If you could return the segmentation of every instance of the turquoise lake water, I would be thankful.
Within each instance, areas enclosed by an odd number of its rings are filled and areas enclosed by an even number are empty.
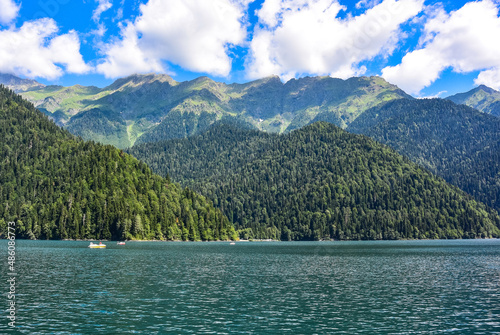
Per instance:
[[[8,326],[6,293],[2,295],[2,316],[0,333],[37,334],[442,334],[500,334],[500,241],[496,240],[457,241],[325,242],[287,242],[195,243],[129,242],[123,247],[107,241],[107,249],[88,249],[88,242],[46,241],[16,241],[16,299],[17,303],[15,332]],[[7,241],[0,241],[3,291],[7,293]]]

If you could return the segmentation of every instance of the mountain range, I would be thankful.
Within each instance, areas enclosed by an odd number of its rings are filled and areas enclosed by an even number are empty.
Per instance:
[[[56,122],[74,134],[106,144],[112,144],[122,149],[135,144],[173,138],[182,138],[202,131],[217,120],[228,118],[251,124],[257,129],[269,132],[283,133],[317,121],[328,121],[344,128],[364,111],[384,101],[411,97],[395,86],[378,77],[363,77],[344,80],[327,77],[307,77],[282,83],[278,77],[271,77],[243,84],[225,84],[203,77],[188,82],[177,82],[167,75],[134,75],[117,80],[106,88],[88,87],[77,85],[69,87],[53,86],[10,86]]]
[[[214,81],[207,77],[201,77],[187,82],[177,82],[167,75],[156,74],[134,75],[119,79],[105,88],[77,85],[69,87],[57,86],[46,86],[33,80],[23,79],[7,74],[0,74],[0,84],[4,84],[30,101],[59,125],[64,127],[72,133],[81,137],[122,148],[130,147],[136,143],[154,142],[160,140],[186,137],[203,131],[218,120],[229,119],[250,124],[256,129],[268,132],[284,133],[317,121],[326,121],[345,128],[365,111],[382,103],[401,98],[414,99],[409,95],[380,77],[361,77],[344,80],[327,77],[306,77],[282,83],[278,77],[270,77],[242,84],[227,84]],[[500,93],[483,85],[468,92],[448,97],[454,103],[467,105],[489,114],[500,116]]]
[[[168,76],[151,74],[123,78],[104,88],[88,86],[48,86],[10,75],[1,75],[0,79],[23,97],[1,87],[1,135],[5,140],[0,185],[1,215],[8,220],[19,220],[20,236],[34,238],[116,238],[206,240],[237,238],[268,238],[289,240],[429,238],[466,238],[498,236],[500,224],[500,122],[496,110],[499,92],[483,86],[447,99],[416,99],[378,77],[362,77],[343,80],[326,77],[308,77],[283,83],[275,76],[243,84],[218,83],[206,77],[179,83]],[[148,164],[136,161],[127,152]],[[0,224],[0,231],[5,227],[5,219]],[[164,177],[155,176],[149,168]]]

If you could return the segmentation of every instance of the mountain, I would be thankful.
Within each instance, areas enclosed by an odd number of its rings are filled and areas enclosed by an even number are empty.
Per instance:
[[[81,112],[71,118],[65,128],[74,135],[80,136],[85,139],[91,139],[98,142],[105,142],[117,147],[128,146],[130,145],[126,123],[118,113],[97,108]]]
[[[235,237],[234,228],[225,216],[202,196],[156,175],[143,163],[115,147],[82,141],[57,126],[31,104],[4,87],[0,85],[0,135],[2,139],[0,169],[0,236],[6,236],[8,221],[16,222],[16,238],[54,239],[154,239],[183,240],[224,240]]]
[[[463,104],[473,108],[477,109],[482,112],[500,117],[500,92],[486,86],[482,85],[468,92],[464,93],[457,94],[446,98],[458,104]]]
[[[464,238],[499,236],[500,219],[497,212],[476,201],[469,195],[411,162],[391,149],[364,136],[349,133],[332,124],[317,122],[304,128],[280,135],[245,129],[219,123],[211,127],[206,133],[182,139],[142,144],[131,148],[127,151],[147,163],[156,173],[174,178],[211,199],[233,222],[241,238],[274,238],[286,240],[351,239],[445,238]]]
[[[31,89],[40,89],[46,86],[33,80],[27,79],[23,79],[10,74],[6,74],[0,73],[0,85],[4,85],[8,87],[16,92],[22,92],[27,91]]]
[[[427,100],[403,100],[393,101],[365,112],[350,125],[347,130],[354,133],[366,135],[393,148],[413,161],[421,165],[472,195],[477,199],[495,208],[500,209],[500,119],[463,105],[457,105],[450,101],[437,99]]]
[[[201,77],[187,82],[177,82],[167,75],[148,74],[131,76],[119,79],[106,88],[74,86],[70,87],[50,86],[23,92],[23,96],[48,115],[58,124],[83,137],[122,148],[128,147],[136,143],[144,143],[167,139],[181,138],[203,132],[217,120],[230,118],[249,124],[263,131],[281,133],[296,129],[313,122],[325,120],[345,127],[364,111],[383,102],[395,99],[412,97],[378,77],[363,77],[344,80],[327,77],[307,77],[282,83],[278,77],[270,77],[243,84],[228,84],[216,82],[207,77]],[[92,110],[92,120],[88,115],[82,118],[78,115]]]

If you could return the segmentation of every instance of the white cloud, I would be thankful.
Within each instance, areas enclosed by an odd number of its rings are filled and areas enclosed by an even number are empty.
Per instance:
[[[149,58],[143,51],[139,45],[139,40],[137,32],[134,25],[130,24],[122,28],[122,38],[107,46],[105,51],[106,57],[105,61],[97,66],[97,72],[102,73],[108,78],[115,78],[134,73],[159,72],[165,72],[160,60],[153,58]]]
[[[15,1],[11,0],[0,0],[0,24],[7,25],[8,25],[17,17],[20,7],[21,6],[17,5]]]
[[[106,11],[110,9],[112,6],[112,2],[109,0],[96,0],[97,4],[98,2],[98,6],[94,11],[92,17],[92,18],[94,22],[99,22],[101,14]]]
[[[80,43],[78,35],[73,30],[66,34],[57,35],[58,28],[54,20],[48,18],[45,18],[34,21],[26,21],[21,28],[12,28],[0,31],[0,72],[12,73],[29,77],[36,77],[45,78],[50,80],[55,79],[61,76],[66,72],[80,74],[88,72],[92,69],[84,62],[80,52]]]
[[[134,22],[124,26],[121,38],[104,47],[105,60],[97,67],[98,71],[108,77],[117,77],[136,72],[163,71],[162,61],[167,61],[180,66],[185,69],[196,72],[206,72],[214,75],[225,76],[229,75],[233,63],[228,55],[228,46],[242,44],[246,36],[246,30],[242,23],[244,12],[249,1],[214,0],[210,1],[202,0],[151,0],[146,4],[140,5],[141,14]]]
[[[250,59],[247,65],[248,77],[257,78],[277,74],[284,79],[299,76],[304,73],[319,75],[329,74],[333,76],[348,77],[364,73],[365,68],[359,66],[359,62],[390,54],[403,36],[399,26],[419,13],[423,7],[423,0],[385,0],[369,9],[364,14],[354,17],[349,16],[345,19],[337,18],[338,14],[345,9],[338,1],[328,0],[266,0],[258,14],[260,26],[255,29],[251,44]],[[364,2],[360,5],[368,5],[368,2]]]
[[[418,94],[421,90],[434,82],[446,68],[450,68],[459,73],[468,73],[474,71],[482,71],[475,80],[476,84],[485,84],[496,89],[500,89],[500,45],[499,41],[500,31],[500,20],[496,3],[490,0],[466,3],[461,9],[448,14],[441,9],[426,22],[422,45],[420,49],[411,52],[403,57],[401,64],[383,69],[383,77],[389,81],[395,83],[408,92]]]
[[[477,85],[481,85],[482,84],[500,91],[500,66],[497,66],[497,67],[487,70],[481,72],[475,80],[475,84]]]

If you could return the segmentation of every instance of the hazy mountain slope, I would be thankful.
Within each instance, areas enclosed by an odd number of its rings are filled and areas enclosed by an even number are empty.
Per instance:
[[[480,84],[480,86],[468,92],[457,94],[446,98],[458,104],[463,104],[476,109],[485,113],[493,115],[500,117],[500,92],[486,86]]]
[[[32,105],[10,91],[0,86],[0,135],[2,139],[0,169],[0,235],[5,236],[8,221],[16,221],[16,238],[61,239],[65,238],[110,239],[122,239],[129,238],[144,239],[223,240],[234,237],[234,229],[227,219],[204,198],[165,179],[153,174],[145,164],[120,150],[113,147],[80,140],[51,122]]]
[[[317,123],[283,135],[270,134],[223,125],[216,125],[204,134],[184,139],[137,145],[128,151],[148,164],[161,175],[169,175],[207,196],[233,221],[241,237],[272,238],[303,240],[328,238],[345,239],[447,238],[489,236],[498,236],[500,220],[497,212],[475,201],[468,195],[401,156],[394,151],[366,137],[348,133],[329,123]]]
[[[390,102],[382,106],[374,108],[364,113],[349,126],[347,130],[355,133],[364,134],[390,146],[409,158],[464,190],[478,199],[500,210],[500,119],[462,105],[457,105],[450,101],[438,99],[428,100],[401,100]]]
[[[134,144],[136,140],[140,143],[187,136],[204,131],[212,123],[222,118],[231,118],[249,123],[261,130],[280,133],[299,128],[314,121],[327,120],[343,127],[349,124],[363,111],[385,101],[402,98],[412,98],[401,90],[378,77],[363,77],[344,80],[327,77],[307,77],[282,83],[278,77],[271,77],[242,84],[228,84],[216,82],[204,76],[187,82],[177,82],[166,75],[134,75],[117,80],[110,86],[103,88],[75,86],[71,87],[50,86],[23,92],[23,96],[33,102],[35,106],[55,120],[57,124],[69,127],[71,118],[80,113],[92,110],[101,110],[103,113],[94,113],[95,117],[111,112],[120,115],[126,124],[128,138],[120,137],[118,141],[115,134],[124,132],[120,124],[111,132],[109,128],[100,133],[91,128],[91,122],[86,130],[81,118],[79,124],[79,134],[91,134],[91,138],[102,143],[111,143],[121,148]],[[110,123],[105,119],[96,123]]]
[[[46,86],[42,84],[30,79],[22,79],[13,75],[0,73],[0,84],[7,86],[11,89],[16,92],[23,92],[32,89],[40,89]]]

